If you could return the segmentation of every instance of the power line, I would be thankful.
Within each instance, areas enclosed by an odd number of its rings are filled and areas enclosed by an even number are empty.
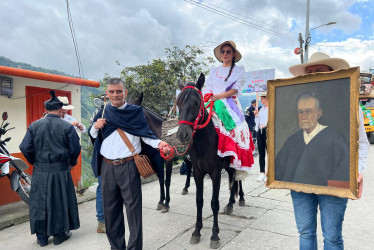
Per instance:
[[[67,11],[69,24],[70,29],[73,41],[76,57],[78,65],[79,74],[81,78],[84,78],[83,71],[80,58],[78,47],[75,35],[75,33],[73,25],[73,21],[71,16],[69,4],[68,0],[66,0],[67,7]]]
[[[291,41],[298,41],[298,40],[292,37],[282,33],[257,25],[242,19],[226,13],[225,12],[218,9],[216,9],[194,1],[192,0],[183,0],[198,7],[202,8],[227,18],[243,24],[248,26],[271,34]]]
[[[259,23],[264,24],[277,29],[284,30],[288,32],[291,32],[297,34],[299,33],[295,32],[294,32],[287,29],[275,26],[255,19],[241,14],[236,12],[231,11],[227,9],[223,8],[208,2],[204,1],[204,4],[213,6],[222,10],[224,10],[230,13],[246,18]]]

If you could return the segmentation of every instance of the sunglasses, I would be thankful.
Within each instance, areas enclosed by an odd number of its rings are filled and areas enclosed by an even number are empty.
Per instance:
[[[225,54],[229,55],[233,52],[230,50],[222,50],[221,49],[220,54],[224,55]]]

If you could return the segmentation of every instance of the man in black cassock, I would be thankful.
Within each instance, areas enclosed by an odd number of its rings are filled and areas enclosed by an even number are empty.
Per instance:
[[[110,103],[103,107],[94,118],[93,124],[89,129],[89,133],[94,145],[93,154],[91,164],[96,177],[101,176],[102,186],[102,193],[106,234],[112,249],[124,249],[139,250],[143,248],[142,225],[142,197],[140,176],[136,167],[133,154],[126,145],[117,130],[118,129],[122,130],[126,135],[137,153],[141,153],[141,141],[153,148],[157,148],[164,151],[166,154],[171,151],[167,143],[157,139],[149,127],[141,107],[139,106],[128,104],[125,100],[127,96],[127,90],[121,78],[110,78],[107,83],[106,95],[109,97]],[[127,248],[126,249],[123,205],[125,205],[130,234]]]
[[[57,245],[70,238],[71,234],[70,230],[78,229],[80,226],[77,202],[73,183],[70,171],[72,167],[77,164],[77,159],[81,150],[78,136],[73,126],[59,117],[63,103],[57,99],[53,90],[50,93],[52,98],[43,103],[48,113],[45,117],[34,122],[29,126],[26,134],[20,146],[21,151],[29,163],[33,165],[32,186],[31,184],[29,211],[31,233],[37,235],[37,243],[41,246],[47,246],[49,236],[54,236],[54,244]]]
[[[334,186],[335,181],[349,181],[349,145],[343,136],[339,134],[332,128],[319,124],[318,121],[322,113],[318,99],[313,93],[304,93],[299,96],[297,102],[299,121],[299,126],[301,129],[289,137],[283,147],[279,152],[275,160],[275,179],[281,181],[326,186]]]

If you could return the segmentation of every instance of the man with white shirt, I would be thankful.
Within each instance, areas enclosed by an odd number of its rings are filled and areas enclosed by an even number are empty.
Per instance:
[[[116,130],[119,129],[123,130],[134,147],[136,152],[140,154],[141,148],[140,140],[154,148],[158,148],[166,153],[170,152],[169,145],[165,142],[158,140],[149,128],[141,107],[126,103],[127,90],[123,81],[119,78],[110,78],[107,83],[106,94],[110,101],[95,117],[90,131],[90,135],[94,141],[94,147],[92,160],[91,164],[96,177],[101,175],[105,223],[106,233],[112,249],[138,249],[142,249],[143,244],[142,235],[142,197],[140,176],[136,167],[132,154]],[[127,248],[124,235],[125,231],[124,223],[123,204],[125,205],[130,233],[129,241]]]
[[[69,101],[67,97],[63,96],[58,96],[58,98],[63,104],[61,115],[61,118],[70,123],[73,125],[77,133],[78,132],[86,133],[87,131],[86,127],[82,124],[77,121],[74,117],[66,113],[70,110],[74,109],[74,106],[69,104]]]
[[[293,204],[296,223],[299,234],[299,246],[301,250],[312,249],[317,249],[317,212],[319,207],[324,243],[324,249],[344,249],[342,230],[346,207],[348,199],[325,195],[319,195],[311,193],[307,193],[291,191],[291,195]],[[304,147],[310,147],[318,137],[328,132],[329,128],[315,123],[318,119],[322,111],[320,109],[316,98],[304,96],[304,102],[309,101],[316,109],[312,109],[299,106],[299,124],[302,129],[302,137]],[[312,74],[320,72],[327,72],[336,70],[349,68],[348,62],[340,58],[332,58],[328,55],[321,52],[317,52],[312,55],[307,63],[293,65],[288,70],[295,76],[306,74]],[[358,198],[361,197],[363,186],[363,179],[362,172],[366,165],[366,160],[370,144],[367,139],[363,122],[363,114],[359,107],[359,128],[358,173],[357,181],[358,185]],[[341,140],[337,139],[335,143],[325,144],[319,144],[315,150],[320,150],[321,154],[328,152],[334,152],[345,145]],[[329,157],[325,156],[326,161],[321,161],[309,171],[315,176],[315,171],[321,171],[322,168],[330,169],[330,158],[336,158],[335,161],[339,161],[341,155],[331,154]],[[335,177],[336,174],[329,178],[347,178],[345,177]],[[326,135],[325,137],[326,143],[330,140]],[[277,162],[275,168],[277,180],[277,167]],[[345,153],[345,149],[341,149],[341,153]],[[295,156],[292,154],[288,154],[290,158]],[[310,158],[308,159],[314,161],[315,159]],[[343,175],[348,174],[343,171]],[[310,119],[305,118],[309,115]],[[325,178],[321,176],[322,181]],[[317,155],[316,158],[322,157]],[[345,154],[349,155],[349,151]],[[278,159],[278,152],[276,163]]]
[[[320,102],[315,94],[307,92],[301,94],[297,100],[297,106],[300,130],[289,137],[277,156],[275,162],[275,180],[299,183],[326,186],[332,186],[340,181],[346,182],[349,188],[349,145],[342,135],[338,134],[333,128],[322,125],[318,121],[322,114],[322,110],[320,106]]]
[[[257,138],[257,143],[259,155],[259,157],[260,175],[258,176],[257,181],[261,182],[262,181],[266,181],[267,178],[265,174],[265,159],[267,147],[266,141],[267,137],[266,133],[268,120],[268,106],[267,91],[260,93],[261,102],[264,106],[260,109],[254,111],[256,123],[256,127],[255,127]]]

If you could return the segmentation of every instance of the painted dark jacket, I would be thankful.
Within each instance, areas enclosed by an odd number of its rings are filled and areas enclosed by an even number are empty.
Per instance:
[[[21,151],[29,163],[33,164],[33,170],[29,209],[30,211],[30,226],[32,234],[37,233],[47,235],[51,235],[76,229],[80,227],[77,202],[72,178],[69,169],[69,165],[75,166],[81,149],[79,142],[79,138],[73,126],[56,115],[49,114],[45,117],[34,122],[29,126],[26,134],[20,146]]]
[[[303,136],[303,130],[300,130],[288,138],[282,149],[279,152],[275,160],[275,180],[298,183],[326,186],[328,185],[328,180],[349,181],[349,145],[345,138],[329,126],[321,131],[306,145]]]

